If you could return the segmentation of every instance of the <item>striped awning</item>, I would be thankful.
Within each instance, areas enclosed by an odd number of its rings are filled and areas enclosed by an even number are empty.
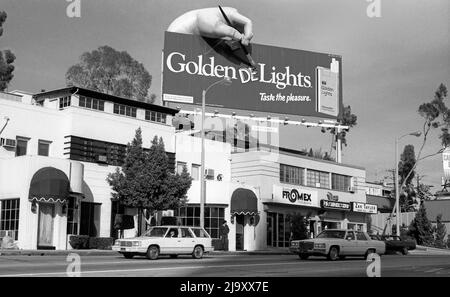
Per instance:
[[[231,215],[258,215],[257,204],[257,198],[253,191],[248,189],[238,188],[233,193],[231,199]]]
[[[30,184],[29,195],[29,201],[41,202],[50,203],[65,203],[69,196],[70,184],[69,180],[65,173],[58,169],[51,167],[46,167],[39,170],[34,174]]]
[[[39,197],[41,198],[35,197],[30,197],[29,200],[31,202],[35,202],[52,203],[59,203],[63,204],[66,203],[67,199],[66,198],[62,198],[44,197]]]

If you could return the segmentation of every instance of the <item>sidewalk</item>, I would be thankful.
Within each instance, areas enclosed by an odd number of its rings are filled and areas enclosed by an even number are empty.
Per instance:
[[[413,250],[409,251],[409,254],[414,255],[449,255],[450,257],[450,249],[441,249],[417,245],[415,250]]]

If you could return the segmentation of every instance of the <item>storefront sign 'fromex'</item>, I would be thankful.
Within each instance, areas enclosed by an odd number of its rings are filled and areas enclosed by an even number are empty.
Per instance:
[[[241,48],[232,49],[224,40],[210,39],[192,35],[166,32],[165,39],[163,61],[163,100],[167,101],[194,104],[201,104],[201,95],[203,90],[225,77],[229,77],[232,82],[231,86],[216,86],[208,91],[207,104],[220,107],[284,114],[330,118],[337,118],[341,112],[342,100],[342,61],[340,56],[255,44],[248,48],[257,64],[256,69],[250,69],[244,53]]]
[[[294,188],[289,188],[283,187],[279,185],[273,185],[273,189],[272,196],[273,202],[281,203],[285,204],[294,205],[308,206],[313,207],[319,207],[318,192],[316,191],[305,189],[300,187]]]

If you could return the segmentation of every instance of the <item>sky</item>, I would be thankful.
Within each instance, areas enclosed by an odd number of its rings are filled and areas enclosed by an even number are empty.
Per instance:
[[[364,167],[367,172],[367,180],[375,181],[391,174],[386,170],[394,168],[394,141],[396,137],[421,129],[423,122],[417,112],[419,104],[431,100],[440,82],[450,86],[450,2],[446,0],[379,0],[381,17],[369,18],[366,12],[369,2],[365,0],[242,0],[238,1],[134,0],[81,0],[81,18],[69,18],[65,11],[70,2],[62,0],[35,0],[29,1],[1,0],[0,9],[8,13],[3,35],[0,39],[0,49],[11,48],[16,56],[14,78],[8,90],[18,89],[31,92],[38,92],[42,89],[48,90],[65,86],[65,73],[70,66],[76,63],[83,52],[90,51],[106,44],[118,50],[125,50],[135,59],[142,62],[153,78],[150,91],[160,98],[161,74],[161,55],[164,33],[171,21],[188,10],[220,5],[234,7],[253,21],[254,43],[336,54],[343,56],[343,100],[358,117],[357,126],[351,129],[347,137],[348,146],[343,149],[343,162]],[[331,135],[321,133],[320,129],[295,126],[285,126],[280,131],[280,145],[298,150],[311,147],[328,151],[331,144]],[[423,177],[423,182],[434,186],[433,190],[440,190],[441,177],[443,173],[441,155],[419,162],[418,171]],[[422,154],[430,154],[441,149],[437,133],[432,133]],[[406,137],[399,142],[399,152],[407,144],[413,144],[418,151],[422,138]]]

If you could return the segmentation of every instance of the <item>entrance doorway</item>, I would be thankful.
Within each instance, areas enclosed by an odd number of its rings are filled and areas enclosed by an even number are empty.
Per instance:
[[[53,245],[53,227],[55,211],[55,205],[50,203],[39,203],[39,209],[38,238],[37,249],[56,249]]]
[[[243,215],[238,215],[235,217],[236,225],[236,250],[243,250],[244,248],[244,234],[245,216]]]

